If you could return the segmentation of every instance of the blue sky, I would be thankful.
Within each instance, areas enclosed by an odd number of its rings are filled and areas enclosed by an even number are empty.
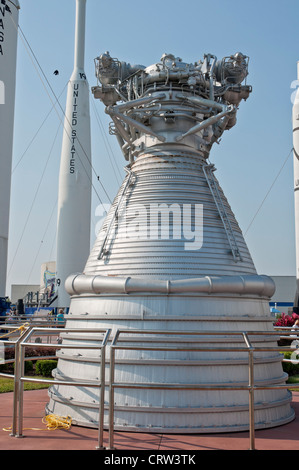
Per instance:
[[[152,0],[149,4],[135,0],[106,2],[99,0],[87,0],[86,47],[85,68],[90,87],[96,84],[93,59],[107,49],[112,56],[128,62],[149,65],[158,61],[164,52],[172,53],[187,62],[194,62],[210,52],[220,58],[240,51],[250,57],[248,84],[253,85],[253,92],[249,99],[240,106],[237,125],[223,136],[221,144],[213,148],[210,159],[217,167],[217,176],[241,227],[259,273],[271,275],[295,275],[294,205],[293,198],[293,156],[283,165],[292,148],[291,95],[293,91],[292,82],[297,79],[297,63],[299,59],[298,26],[298,0],[270,1],[215,0],[211,2],[196,0]],[[19,36],[14,143],[7,294],[11,284],[40,283],[40,264],[55,258],[56,207],[62,128],[57,112],[52,108],[53,95],[43,75],[39,74],[23,41]],[[66,85],[73,68],[75,0],[21,0],[20,25],[41,67],[61,105],[65,107]],[[93,166],[110,198],[113,199],[118,189],[125,162],[115,139],[108,134],[109,119],[104,112],[104,105],[91,99]],[[107,196],[95,178],[94,184],[102,202],[109,203]],[[99,200],[93,193],[92,228],[98,220],[95,213]],[[58,76],[52,74],[57,68],[60,72]]]

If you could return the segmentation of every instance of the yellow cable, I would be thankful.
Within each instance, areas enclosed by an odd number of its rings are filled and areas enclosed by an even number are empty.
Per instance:
[[[43,431],[46,429],[34,428],[23,428],[23,430],[34,430],[39,431]],[[8,427],[10,428],[3,428],[2,430],[7,432],[11,432],[12,430],[12,426]]]
[[[50,430],[63,429],[70,429],[72,422],[72,421],[71,417],[67,416],[68,417],[61,417],[54,414],[52,414],[44,417],[42,421],[48,427],[46,428]]]
[[[30,326],[28,322],[26,323],[25,323],[18,328],[17,330],[20,330],[22,333],[24,329],[29,327]]]
[[[66,430],[70,429],[70,428],[72,424],[72,418],[68,416],[66,417],[61,417],[57,415],[53,414],[45,416],[42,420],[42,422],[47,425],[47,429],[35,428],[23,428],[23,430],[29,430],[44,431],[49,430],[66,429]],[[3,428],[3,432],[4,431],[8,432],[12,430],[12,426],[8,428]]]
[[[4,334],[0,336],[0,338],[5,337],[7,337],[18,331],[22,331],[20,332],[22,333],[24,329],[29,327],[29,323],[24,323],[24,324],[14,330],[13,330],[10,332]],[[4,326],[3,330],[5,327],[5,325],[2,326]]]

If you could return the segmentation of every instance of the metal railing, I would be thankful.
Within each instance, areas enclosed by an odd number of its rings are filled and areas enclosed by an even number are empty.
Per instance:
[[[14,378],[13,420],[11,436],[19,438],[23,437],[23,419],[24,403],[23,398],[24,386],[24,382],[31,382],[58,385],[95,387],[100,389],[99,406],[98,449],[103,449],[104,407],[105,381],[105,369],[106,357],[105,350],[111,333],[111,329],[95,328],[83,330],[87,333],[102,333],[103,337],[99,345],[78,344],[74,343],[72,344],[34,343],[30,342],[31,337],[37,333],[41,335],[47,335],[53,331],[52,328],[34,327],[28,326],[22,333],[18,339],[14,342],[15,346],[15,367],[14,376],[7,374],[0,373],[0,376]],[[32,378],[25,375],[24,365],[25,361],[25,348],[34,346],[34,348],[43,347],[59,349],[96,349],[101,351],[100,360],[100,381],[69,381],[46,379]],[[56,332],[78,333],[78,329],[64,328],[57,328]],[[4,343],[9,345],[13,342],[5,340]]]
[[[256,331],[245,332],[227,331],[218,332],[212,331],[199,332],[195,331],[190,332],[174,331],[169,332],[153,330],[148,331],[142,330],[118,330],[115,335],[111,345],[110,356],[109,404],[109,449],[114,450],[114,430],[115,388],[170,390],[235,390],[244,390],[249,392],[249,449],[255,451],[254,394],[256,390],[285,389],[298,388],[298,384],[266,385],[256,385],[254,381],[254,353],[264,351],[295,351],[292,348],[279,346],[275,347],[260,346],[258,347],[251,345],[250,336],[267,335],[279,336],[279,331],[266,332]],[[237,386],[220,384],[216,385],[169,383],[145,383],[115,382],[115,354],[117,350],[156,351],[182,351],[205,352],[247,352],[248,356],[248,385],[239,385]],[[185,342],[188,342],[188,336],[239,336],[243,339],[244,347],[194,346],[181,346],[179,341],[170,338],[166,340],[167,336],[176,336],[185,337]],[[121,335],[127,335],[122,341],[133,343],[120,345]],[[288,332],[284,329],[283,336],[294,336],[294,332]],[[142,335],[142,345],[140,342],[140,338],[134,339],[135,334]],[[160,347],[156,345],[153,346],[149,345],[150,342],[161,343]],[[146,335],[152,336],[146,339]],[[160,342],[157,337],[161,336]],[[299,362],[294,360],[295,364]],[[131,360],[127,360],[127,364]]]
[[[28,328],[24,327],[24,328],[20,327],[16,328],[15,326],[5,326],[6,333],[1,332],[0,339],[0,344],[1,342],[5,348],[6,345],[14,348],[15,366],[15,371],[19,362],[19,347],[20,343],[27,334]],[[16,433],[16,424],[15,417],[17,412],[18,396],[18,390],[19,386],[16,377],[16,371],[13,375],[0,372],[0,377],[9,378],[14,379],[13,407],[13,419],[12,430],[11,434],[13,437]],[[17,339],[13,340],[9,340],[6,338],[15,333],[18,333]],[[4,356],[3,363],[6,363]]]
[[[13,419],[11,435],[15,437],[23,437],[23,402],[24,382],[35,382],[58,385],[96,387],[100,388],[99,407],[98,449],[104,449],[103,443],[104,423],[104,403],[105,387],[109,385],[109,414],[108,419],[109,449],[114,449],[114,440],[115,388],[170,390],[232,390],[249,391],[249,450],[255,450],[254,392],[258,390],[285,389],[299,388],[298,384],[284,384],[256,385],[254,379],[254,353],[264,351],[289,351],[294,352],[294,347],[288,346],[269,347],[265,346],[252,346],[249,336],[274,336],[273,341],[281,337],[288,338],[292,341],[297,339],[296,334],[289,328],[282,328],[271,331],[251,331],[247,332],[225,331],[220,332],[214,331],[197,332],[150,330],[117,330],[110,347],[109,373],[109,384],[105,383],[106,348],[111,334],[111,329],[83,329],[87,333],[103,333],[103,338],[100,345],[64,344],[31,343],[31,339],[35,334],[46,335],[53,332],[53,328],[27,326],[19,328],[19,337],[13,341],[0,338],[0,342],[15,347],[15,375],[0,373],[0,377],[14,378]],[[248,356],[248,385],[226,385],[222,384],[214,385],[175,383],[163,383],[115,382],[115,376],[116,350],[157,351],[229,352],[246,352]],[[26,377],[24,373],[24,362],[31,357],[25,358],[25,348],[30,346],[63,349],[101,349],[101,357],[99,361],[101,370],[101,376],[99,381],[76,381],[50,380]],[[189,337],[212,336],[241,336],[243,346],[228,347],[224,346],[202,345],[198,346],[197,341]],[[78,329],[62,328],[56,328],[56,332],[74,332],[78,333]],[[5,329],[13,331],[14,326],[6,326]],[[292,363],[299,363],[299,361],[293,359]],[[299,349],[299,335],[297,345]],[[131,359],[125,359],[129,363]]]
[[[35,315],[12,315],[0,316],[0,328],[5,329],[9,326],[19,325],[23,325],[25,323],[30,325],[34,323],[34,326],[49,326],[47,327],[54,326],[52,327],[59,326],[64,326],[57,319],[56,315],[41,315],[43,314],[38,315],[34,314]],[[66,320],[67,315],[64,319]]]

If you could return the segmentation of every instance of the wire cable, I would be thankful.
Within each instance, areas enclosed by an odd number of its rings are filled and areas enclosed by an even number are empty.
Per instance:
[[[29,280],[30,282],[31,275],[35,266],[35,264],[38,258],[39,253],[44,242],[44,240],[47,234],[50,223],[57,205],[57,198],[56,200],[51,213],[43,235],[38,249],[33,263],[27,280],[27,285],[29,285]]]
[[[39,62],[20,25],[16,25],[12,18],[13,23],[19,34],[26,50],[44,88],[52,104],[52,107],[23,154],[14,168],[13,171],[17,168],[23,158],[42,127],[54,108],[62,124],[65,128],[65,123],[57,110],[57,105],[58,105],[65,120],[69,122],[65,112],[60,103],[59,99],[63,92],[57,97]],[[28,214],[19,242],[15,251],[14,256],[8,273],[9,275],[13,266],[22,240],[35,202],[45,170],[44,170]],[[99,182],[110,202],[112,202],[100,179],[92,165],[91,161],[81,143],[78,137],[77,140],[89,164],[96,175]],[[101,204],[104,205],[91,179],[88,174],[86,169],[79,155],[77,154],[82,165],[90,180],[91,185],[97,196]],[[55,98],[54,102],[46,87],[42,77],[44,78],[52,94]],[[71,137],[65,129],[66,133],[71,141]],[[47,166],[52,149],[51,150],[46,165]]]
[[[57,111],[55,104],[52,99],[42,79],[38,70],[39,69],[46,82],[52,93],[62,113],[64,118],[68,123],[71,127],[68,117],[66,115],[65,111],[62,107],[51,85],[40,64],[36,56],[25,35],[21,27],[18,24],[18,27],[15,25],[19,30],[21,34],[21,38],[24,45],[28,53],[28,48],[35,61],[31,60],[46,91],[46,92],[50,99],[57,113],[59,118],[64,125],[62,118]],[[86,158],[89,165],[96,176],[98,181],[100,181],[96,171],[95,170],[90,159],[82,145],[79,138],[77,136],[77,141],[83,152]],[[76,150],[76,153],[87,176],[90,181],[91,185],[95,192],[101,204],[103,204],[99,195],[94,186],[92,181],[89,176],[80,156]],[[64,129],[71,143],[71,137],[68,132],[65,128]],[[112,203],[110,197],[108,196],[110,202]],[[35,66],[34,61],[36,62],[37,66]]]
[[[29,143],[22,155],[15,166],[12,171],[12,175],[14,172],[17,168],[33,143],[40,131],[46,122],[48,118],[52,112],[57,101],[54,103],[36,132]],[[62,95],[64,92],[67,85],[67,82],[63,89],[58,98],[59,99]]]
[[[104,144],[106,148],[107,154],[109,158],[114,174],[118,184],[119,186],[122,182],[118,179],[118,175],[119,175],[122,181],[122,176],[119,169],[118,165],[116,164],[116,160],[110,144],[104,131],[104,127],[101,120],[98,112],[95,105],[94,101],[92,99],[92,105],[98,126],[102,136]],[[115,166],[113,164],[112,160],[113,158]],[[118,174],[117,176],[116,169],[118,173]]]
[[[60,127],[60,122],[51,148],[47,159],[40,179],[37,188],[28,214],[18,243],[17,247],[15,251],[14,256],[9,269],[8,274],[9,275],[14,264],[16,257],[17,254],[26,229],[36,200],[42,181],[46,171],[47,166],[49,162],[59,131]]]
[[[292,148],[289,153],[282,166],[274,180],[270,187],[261,203],[254,216],[246,230],[245,235],[246,235],[252,225],[254,221],[261,209],[271,191],[276,182],[279,177],[289,158],[293,151],[293,148]]]

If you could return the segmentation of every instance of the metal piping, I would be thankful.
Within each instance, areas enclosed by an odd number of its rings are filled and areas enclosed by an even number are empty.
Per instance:
[[[206,107],[216,109],[222,112],[223,111],[227,109],[227,106],[223,104],[217,102],[213,100],[207,99],[200,97],[193,96],[189,96],[186,94],[181,93],[177,93],[176,96],[178,98],[191,103],[193,105],[205,106]]]
[[[257,295],[261,297],[272,297],[275,291],[275,285],[273,281],[270,277],[257,275],[231,276],[226,276],[214,277],[206,276],[198,278],[178,280],[159,280],[139,279],[128,277],[108,277],[108,276],[76,274],[68,277],[65,284],[65,288],[70,295],[111,293],[120,294],[127,294],[139,292],[148,293],[174,294],[181,293],[229,294],[244,295]]]
[[[154,132],[148,127],[147,127],[141,123],[119,112],[118,112],[110,106],[105,109],[106,113],[110,115],[113,120],[114,115],[115,116],[120,119],[120,120],[137,129],[141,132],[156,137],[159,141],[163,142],[166,140],[165,137],[161,136],[158,134]]]
[[[143,106],[147,104],[153,103],[160,100],[160,99],[164,99],[167,95],[164,93],[160,93],[159,95],[153,96],[145,97],[130,101],[130,102],[125,103],[111,107],[107,107],[112,109],[117,112],[122,113],[131,109],[136,108],[139,106]],[[111,113],[108,110],[109,114]]]
[[[215,123],[221,119],[223,117],[231,113],[234,109],[232,105],[229,105],[226,110],[221,112],[216,115],[209,118],[196,125],[187,131],[187,132],[176,138],[176,142],[181,140],[185,137],[203,130],[209,126]]]

